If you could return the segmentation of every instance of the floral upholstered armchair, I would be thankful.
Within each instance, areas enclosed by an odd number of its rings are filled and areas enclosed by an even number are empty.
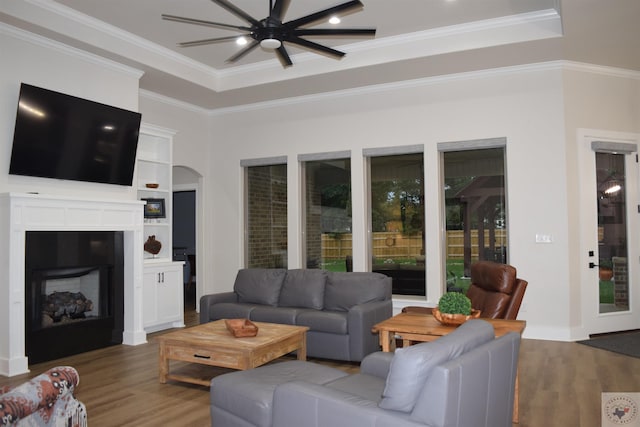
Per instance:
[[[76,399],[73,393],[79,382],[78,372],[72,367],[65,366],[53,368],[12,389],[0,389],[0,426],[33,427],[87,427],[87,415],[85,405]]]

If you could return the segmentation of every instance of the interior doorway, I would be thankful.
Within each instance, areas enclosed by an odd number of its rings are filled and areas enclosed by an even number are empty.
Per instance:
[[[173,222],[172,226],[173,234],[173,254],[174,260],[186,262],[183,270],[185,315],[199,312],[198,300],[202,293],[202,284],[205,283],[203,273],[203,266],[198,261],[199,256],[202,252],[203,238],[199,231],[202,223],[202,211],[203,207],[202,196],[203,177],[193,169],[182,166],[173,166]]]
[[[186,191],[173,191],[173,257],[174,261],[184,261],[183,271],[184,297],[185,310],[195,310],[196,300],[196,223],[195,219],[196,215],[196,190],[190,190]]]

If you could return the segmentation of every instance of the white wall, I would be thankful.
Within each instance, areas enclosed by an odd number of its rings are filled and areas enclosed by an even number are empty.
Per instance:
[[[640,92],[637,74],[613,78],[605,72],[574,64],[552,63],[401,84],[391,87],[357,91],[284,105],[273,104],[260,109],[214,116],[211,123],[216,135],[213,141],[211,201],[213,238],[218,243],[211,249],[210,280],[206,285],[206,292],[230,291],[237,269],[243,266],[242,170],[239,165],[241,159],[287,155],[289,165],[289,268],[301,267],[299,174],[297,154],[351,149],[353,196],[354,268],[364,270],[367,213],[365,208],[363,148],[423,144],[425,154],[428,303],[435,303],[440,295],[442,265],[440,193],[438,186],[440,172],[437,143],[499,137],[507,138],[507,180],[509,219],[509,260],[529,283],[519,318],[528,321],[524,337],[563,340],[579,339],[581,317],[579,265],[576,245],[577,165],[575,145],[577,128],[593,127],[638,133]],[[535,243],[535,234],[551,234],[553,242],[548,244]],[[396,307],[407,302],[397,298]]]
[[[300,205],[297,154],[351,149],[352,168],[354,241],[364,242],[367,213],[365,208],[363,148],[424,144],[426,180],[426,209],[428,301],[435,304],[440,294],[442,265],[440,192],[438,186],[440,172],[437,143],[499,137],[507,138],[507,169],[510,245],[510,262],[518,268],[519,275],[531,282],[520,317],[528,321],[528,336],[538,336],[537,330],[543,330],[557,338],[568,338],[568,321],[569,289],[567,217],[561,213],[567,211],[566,166],[562,73],[558,67],[533,68],[419,82],[367,92],[355,93],[286,106],[279,106],[212,117],[212,125],[216,130],[214,149],[219,154],[212,157],[214,174],[225,179],[214,179],[211,190],[215,242],[225,242],[215,249],[211,259],[212,281],[207,284],[209,292],[230,290],[238,268],[242,266],[243,216],[240,159],[287,155],[289,160],[289,268],[300,267],[299,217]],[[364,270],[365,247],[363,243],[354,246],[354,270]],[[535,233],[553,234],[554,243],[545,245],[535,244]],[[560,214],[550,214],[549,204]]]

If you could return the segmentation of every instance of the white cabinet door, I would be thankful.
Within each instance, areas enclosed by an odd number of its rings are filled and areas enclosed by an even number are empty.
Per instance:
[[[145,265],[145,269],[143,283],[143,321],[146,332],[152,332],[173,327],[180,327],[184,326],[183,319],[183,290],[182,275],[183,262],[170,262],[168,263],[159,263],[155,265]]]

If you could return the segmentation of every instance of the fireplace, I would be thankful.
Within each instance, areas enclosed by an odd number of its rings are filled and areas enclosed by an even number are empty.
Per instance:
[[[127,345],[138,345],[146,342],[146,334],[143,327],[143,296],[142,291],[143,269],[143,202],[133,199],[89,199],[63,195],[51,195],[24,193],[1,193],[0,201],[0,331],[0,375],[12,376],[27,373],[32,360],[26,353],[27,318],[33,315],[27,315],[26,259],[25,254],[27,234],[33,232],[61,231],[120,232],[122,236],[123,258],[123,313],[124,317],[122,332],[116,329],[116,339]],[[95,269],[107,268],[115,278],[118,274],[118,263],[96,260],[92,260],[75,267],[67,266],[64,247],[59,246],[48,252],[56,255],[61,263],[54,265],[42,264],[40,275],[54,277],[81,274],[79,270],[65,272],[59,269],[72,268],[91,269],[90,276],[101,273]],[[90,318],[84,321],[73,322],[89,326],[100,321]],[[63,323],[47,329],[67,328]],[[72,281],[78,278],[67,277],[60,280]],[[52,347],[67,345],[56,341]],[[96,301],[91,301],[94,305],[103,303]],[[65,292],[75,292],[73,287]],[[37,290],[34,295],[39,295],[42,290]],[[96,297],[85,295],[90,300]],[[86,317],[94,316],[90,312]]]
[[[123,268],[123,233],[110,231],[27,231],[25,239],[25,290],[26,300],[25,315],[26,335],[25,339],[26,353],[31,363],[37,363],[121,343],[123,334],[124,281]]]

